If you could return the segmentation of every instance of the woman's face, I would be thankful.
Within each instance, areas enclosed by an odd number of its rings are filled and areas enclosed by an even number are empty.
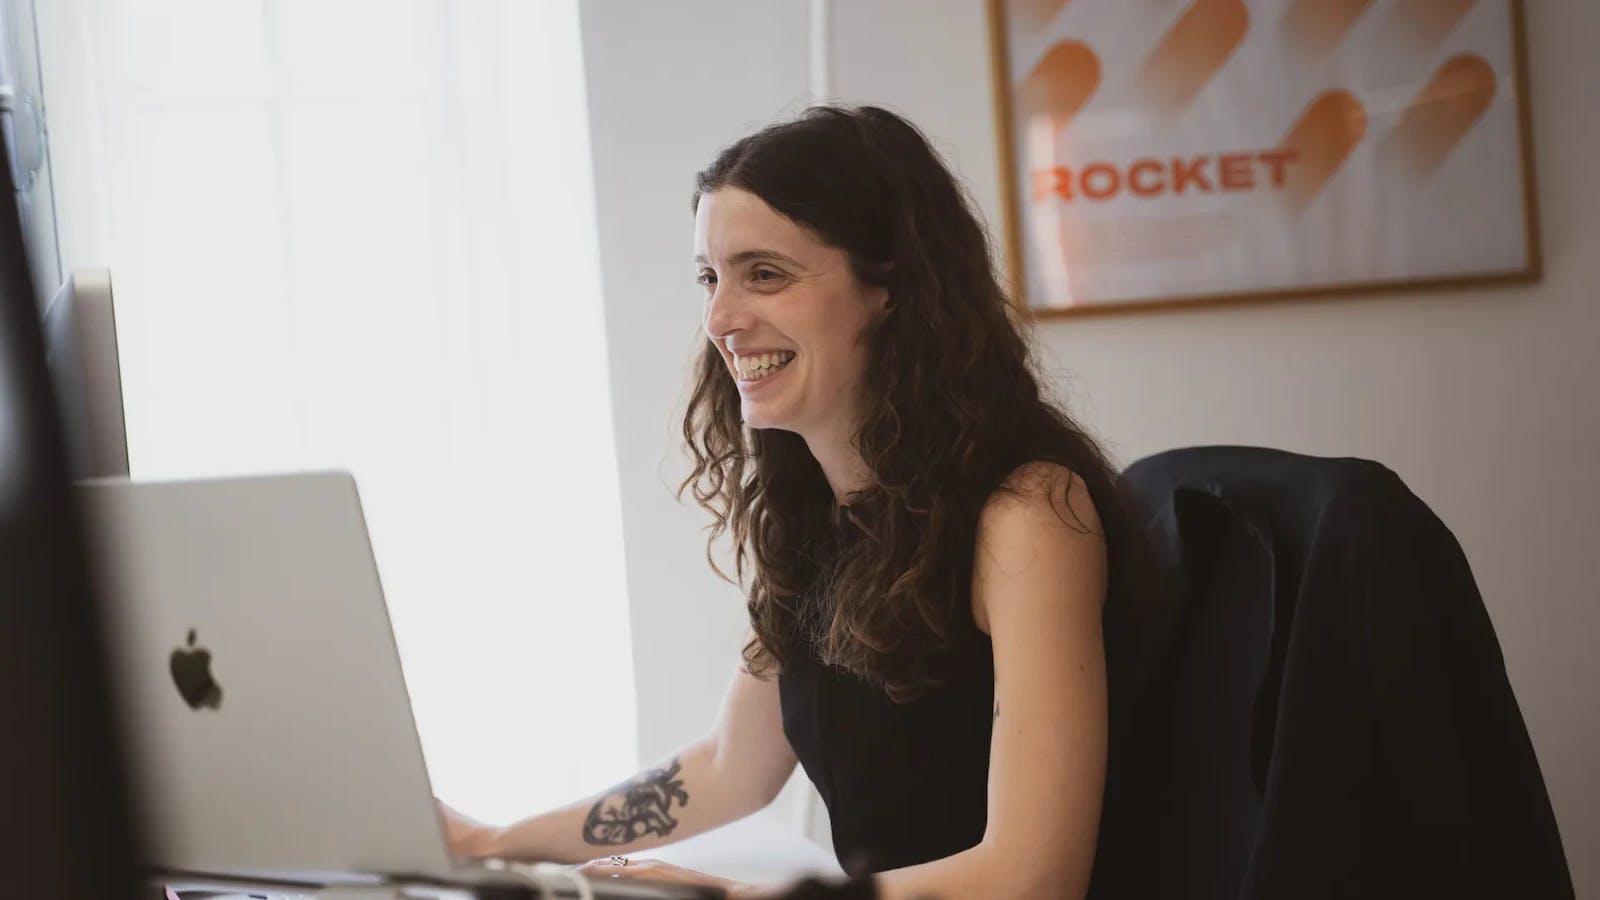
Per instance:
[[[799,433],[810,441],[849,434],[854,424],[866,357],[858,338],[887,301],[887,289],[865,287],[853,275],[846,252],[824,243],[810,231],[777,213],[755,194],[727,186],[702,196],[696,212],[694,269],[705,293],[704,330],[722,357],[729,378],[735,380],[741,394],[743,419],[751,428],[776,428]],[[753,373],[751,365],[768,364]]]

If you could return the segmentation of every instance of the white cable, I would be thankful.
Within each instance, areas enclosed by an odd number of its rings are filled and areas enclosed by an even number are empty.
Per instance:
[[[828,103],[832,98],[831,0],[811,0],[809,8],[810,14],[810,51],[809,70],[811,102],[817,104]]]

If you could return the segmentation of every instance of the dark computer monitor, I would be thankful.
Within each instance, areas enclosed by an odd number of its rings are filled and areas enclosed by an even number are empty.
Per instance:
[[[64,441],[46,368],[39,318],[9,165],[0,164],[0,791],[7,825],[0,832],[0,895],[18,897],[134,899],[140,893],[133,817],[108,682],[104,637],[76,508],[69,490]],[[10,158],[5,136],[0,131],[0,161]]]

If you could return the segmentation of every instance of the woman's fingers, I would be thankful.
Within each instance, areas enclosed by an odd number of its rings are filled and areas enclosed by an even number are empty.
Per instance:
[[[626,858],[626,864],[619,864],[609,857],[592,860],[579,867],[578,872],[590,877],[612,877],[635,878],[696,884],[704,884],[725,887],[732,883],[720,878],[670,864],[656,859],[645,859]]]
[[[643,871],[650,869],[658,861],[650,859],[628,859],[625,865],[618,864],[615,857],[602,857],[590,861],[579,867],[579,871],[585,875],[596,876],[626,877],[638,875]]]

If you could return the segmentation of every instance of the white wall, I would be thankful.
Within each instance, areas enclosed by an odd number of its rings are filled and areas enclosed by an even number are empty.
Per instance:
[[[622,493],[641,758],[650,761],[705,733],[737,659],[744,626],[742,594],[709,571],[701,527],[711,521],[686,492],[680,505],[672,494],[689,468],[677,446],[690,362],[700,347],[701,288],[693,281],[691,194],[695,175],[720,148],[781,113],[803,110],[807,83],[806,4],[787,0],[694,0],[661,4],[606,0],[581,4],[611,382]]]
[[[1600,357],[1590,351],[1600,332],[1600,185],[1591,162],[1600,157],[1600,6],[1530,2],[1528,12],[1530,87],[1547,274],[1539,285],[1308,301],[1041,323],[1039,334],[1074,411],[1106,439],[1122,464],[1171,446],[1245,442],[1316,454],[1368,456],[1393,468],[1454,530],[1473,565],[1550,790],[1579,896],[1600,896],[1600,709],[1594,697],[1600,663],[1588,648],[1600,627],[1600,567],[1594,511],[1600,499]],[[754,126],[798,109],[807,86],[805,3],[698,0],[673,4],[671,12],[620,0],[590,0],[584,20],[612,373],[616,401],[639,694],[640,746],[646,757],[665,752],[709,723],[739,635],[740,597],[704,570],[696,509],[675,505],[664,483],[678,481],[674,417],[697,314],[688,271],[691,177],[720,146]],[[966,182],[990,223],[1000,222],[985,17],[981,0],[873,0],[833,3],[834,87],[839,99],[890,106],[921,125]]]

